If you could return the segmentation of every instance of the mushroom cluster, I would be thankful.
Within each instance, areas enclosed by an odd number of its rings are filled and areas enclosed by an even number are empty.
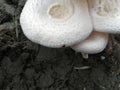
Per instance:
[[[32,41],[41,45],[54,48],[66,47],[70,47],[75,50],[75,51],[80,52],[84,55],[93,54],[99,53],[104,50],[107,45],[108,41],[108,33],[120,33],[120,0],[27,0],[27,1],[23,9],[20,17],[20,21],[22,29],[25,35]]]

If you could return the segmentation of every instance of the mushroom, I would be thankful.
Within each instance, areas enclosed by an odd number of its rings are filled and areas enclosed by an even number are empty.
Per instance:
[[[99,53],[103,51],[107,45],[108,41],[108,35],[109,34],[100,32],[94,31],[93,31],[91,35],[85,40],[77,44],[72,46],[71,48],[75,50],[77,52],[81,52],[84,58],[88,58],[88,54],[94,54]]]
[[[97,31],[101,32],[114,33],[120,33],[120,0],[88,0],[88,2],[90,14],[92,17],[93,22],[94,26],[94,29]]]
[[[91,21],[91,17],[90,17],[88,9],[88,5],[87,0],[28,0],[25,5],[23,9],[21,14],[20,19],[21,26],[25,35],[32,41],[39,44],[49,47],[58,48],[64,46],[70,46],[74,44],[82,41],[88,37],[92,31],[93,29]]]

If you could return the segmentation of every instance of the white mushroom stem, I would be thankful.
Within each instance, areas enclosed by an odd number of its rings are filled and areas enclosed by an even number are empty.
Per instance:
[[[108,41],[108,34],[94,31],[93,33],[92,31],[92,33],[87,39],[82,42],[71,47],[73,49],[77,52],[81,52],[84,58],[88,58],[88,54],[94,54],[99,53],[103,51],[107,45]]]
[[[81,51],[81,54],[84,59],[88,59],[89,57],[90,56],[86,53],[82,53]]]
[[[94,26],[94,29],[97,31],[111,33],[120,33],[120,0],[88,0],[90,14],[92,17],[93,22]]]
[[[92,31],[92,26],[91,19],[89,15],[88,9],[88,5],[87,0],[28,0],[25,5],[22,12],[20,17],[20,21],[24,34],[32,41],[39,44],[49,47],[58,48],[64,46],[70,46],[74,44],[82,41],[87,38]]]

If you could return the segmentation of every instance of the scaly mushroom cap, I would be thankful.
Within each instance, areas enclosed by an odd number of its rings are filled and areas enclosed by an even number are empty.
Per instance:
[[[120,33],[120,0],[88,0],[89,8],[90,13],[92,17],[94,25],[94,29],[97,31],[111,33]]]
[[[92,31],[92,26],[91,21],[88,10],[88,5],[86,0],[28,0],[25,5],[20,17],[20,21],[24,34],[32,41],[45,46],[49,47],[53,47],[58,48],[64,46],[70,46],[83,40],[87,38]]]
[[[99,53],[104,50],[108,42],[108,34],[94,31],[95,32],[91,32],[93,33],[84,41],[83,41],[80,43],[73,46],[72,45],[72,50],[73,48],[76,52],[80,52],[90,54],[94,54]]]

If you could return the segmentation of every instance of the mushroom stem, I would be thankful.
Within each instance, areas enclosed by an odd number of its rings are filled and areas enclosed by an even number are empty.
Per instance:
[[[84,59],[88,59],[89,57],[90,56],[86,53],[81,52],[81,54]]]

